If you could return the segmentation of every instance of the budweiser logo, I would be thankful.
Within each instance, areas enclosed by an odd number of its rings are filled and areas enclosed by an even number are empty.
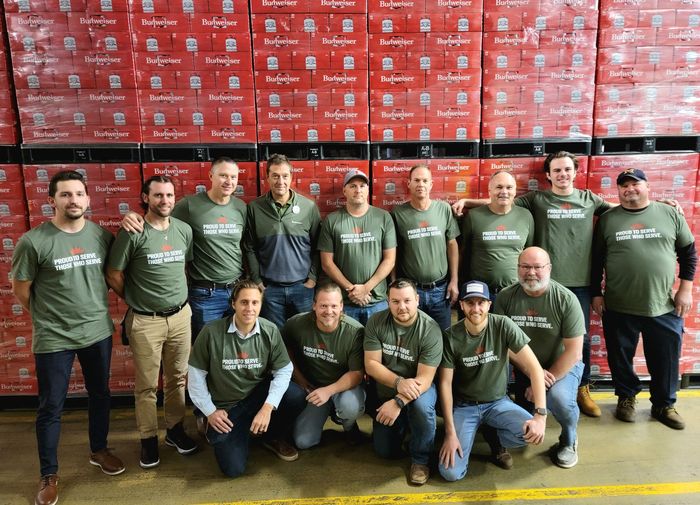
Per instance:
[[[121,63],[122,59],[121,57],[116,57],[108,55],[84,55],[84,63],[89,63],[101,65],[106,65],[117,64]]]
[[[102,102],[107,102],[112,103],[120,101],[125,101],[127,96],[123,95],[118,95],[111,93],[102,93],[98,94],[94,93],[90,93],[87,98],[91,101]]]
[[[85,18],[81,17],[78,22],[82,25],[95,26],[100,26],[117,25],[117,19],[108,18],[104,17],[93,17]]]
[[[65,97],[58,95],[45,95],[27,95],[26,99],[29,102],[45,102],[43,103],[52,102],[60,102],[64,101]]]
[[[403,120],[408,118],[412,118],[416,116],[415,112],[405,111],[397,111],[387,112],[381,111],[381,119],[399,120]]]
[[[397,47],[414,45],[415,41],[410,39],[396,38],[391,38],[387,39],[379,39],[379,46],[390,46]]]
[[[178,65],[182,63],[182,58],[176,58],[168,56],[161,56],[159,55],[155,57],[146,57],[146,64],[153,65],[163,66],[174,65]]]
[[[409,9],[415,7],[415,2],[411,1],[403,0],[379,0],[379,8],[402,9]]]
[[[465,118],[471,115],[469,111],[466,111],[449,109],[444,111],[440,110],[437,111],[437,118]]]
[[[356,0],[321,0],[320,6],[326,6],[334,8],[342,8],[355,7],[357,4]]]
[[[59,62],[59,58],[44,54],[30,53],[32,54],[24,55],[21,59],[22,64],[42,65],[51,64],[55,64]]]
[[[324,114],[324,118],[328,119],[341,120],[348,120],[355,119],[360,115],[355,112],[342,111],[338,111],[330,112],[326,111]]]
[[[278,75],[274,76],[265,76],[265,83],[280,84],[290,84],[300,82],[302,78],[286,75]]]
[[[391,84],[401,83],[405,83],[415,81],[415,76],[399,75],[392,75],[388,76],[382,75],[380,78],[380,82],[393,83]]]
[[[267,7],[275,7],[279,8],[290,7],[296,7],[298,4],[298,0],[262,0],[262,6]]]
[[[456,82],[467,82],[471,80],[471,75],[465,75],[449,73],[450,74],[437,74],[437,81]]]
[[[169,102],[184,101],[185,97],[180,95],[176,95],[171,93],[172,94],[158,94],[160,95],[153,94],[149,94],[148,101],[155,102]]]
[[[93,130],[94,137],[99,138],[106,138],[110,139],[127,138],[132,134],[128,131],[108,130]],[[129,191],[131,188],[114,187],[104,191],[113,192],[122,192]],[[99,185],[95,191],[100,192]]]
[[[358,81],[356,76],[343,75],[333,75],[331,76],[327,75],[323,75],[323,82],[341,83],[344,84]]]
[[[283,47],[288,46],[299,45],[301,40],[295,39],[291,39],[282,37],[270,38],[265,37],[263,40],[264,45],[269,45],[277,47]]]
[[[65,138],[71,135],[67,132],[62,132],[55,130],[42,130],[36,131],[36,130],[32,132],[33,138],[43,138],[48,139]]]
[[[178,25],[178,21],[173,19],[162,18],[158,17],[152,18],[141,18],[141,24],[142,26],[158,28],[165,27],[174,27]]]
[[[213,137],[230,138],[234,138],[246,136],[244,131],[236,131],[228,129],[224,129],[222,130],[211,130],[210,135]]]
[[[17,24],[21,25],[25,25],[29,26],[34,27],[49,25],[54,24],[54,19],[47,19],[35,16],[25,18],[17,18],[16,20]]]
[[[230,20],[225,18],[215,17],[210,19],[202,18],[201,21],[202,26],[208,27],[221,28],[232,28],[238,26],[238,20]]]
[[[327,45],[331,45],[335,47],[345,47],[352,46],[357,44],[357,39],[349,39],[342,37],[337,36],[332,38],[322,37],[322,44]]]
[[[241,60],[236,58],[232,58],[227,55],[217,56],[212,57],[208,56],[205,57],[205,63],[208,64],[218,65],[225,66],[236,65],[240,64]]]
[[[244,96],[222,93],[215,94],[213,93],[208,93],[208,101],[216,101],[225,103],[236,102],[240,102],[244,100]]]
[[[283,121],[288,121],[302,118],[302,113],[296,113],[288,111],[280,111],[278,112],[268,112],[268,119],[271,119]]]

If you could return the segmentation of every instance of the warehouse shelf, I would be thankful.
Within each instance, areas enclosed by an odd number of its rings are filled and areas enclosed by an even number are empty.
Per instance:
[[[632,136],[628,137],[598,137],[594,138],[594,154],[598,155],[603,154],[644,153],[685,152],[700,152],[700,136]]]
[[[0,145],[0,164],[13,164],[20,163],[21,157],[20,159],[19,145]]]
[[[328,160],[369,159],[369,142],[322,142],[320,143],[263,143],[259,144],[259,154],[261,160],[266,160],[273,154],[285,154],[289,159],[296,160],[310,160],[323,159]]]
[[[256,144],[249,143],[243,144],[217,144],[203,144],[143,144],[142,149],[142,158],[144,162],[160,162],[193,161],[206,162],[222,156],[227,156],[239,162],[254,162],[258,160]]]
[[[118,163],[137,162],[141,161],[138,144],[118,144],[92,145],[88,146],[82,145],[39,145],[33,144],[29,145],[23,144],[21,148],[21,158],[23,163],[28,164],[80,163]]]
[[[471,141],[418,142],[404,141],[406,142],[373,142],[371,146],[372,150],[373,159],[381,160],[392,159],[445,159],[466,158],[471,159],[479,157],[479,140],[473,140]]]
[[[485,139],[482,143],[482,158],[514,157],[519,156],[542,156],[551,153],[561,151],[567,151],[573,154],[580,155],[591,155],[591,141],[578,139],[510,139],[506,140],[494,139]]]

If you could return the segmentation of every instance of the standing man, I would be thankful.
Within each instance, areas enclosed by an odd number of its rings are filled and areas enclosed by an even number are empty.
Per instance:
[[[437,394],[433,379],[442,358],[442,337],[438,324],[418,308],[418,296],[416,288],[412,281],[405,279],[396,279],[389,285],[389,308],[373,315],[370,319],[365,330],[364,349],[365,369],[374,382],[369,386],[374,388],[378,406],[373,424],[373,442],[375,451],[380,457],[393,458],[402,456],[402,443],[407,430],[411,432],[409,447],[411,462],[409,481],[416,485],[424,485],[430,476],[428,465],[434,442],[436,426],[435,409]]]
[[[188,298],[192,313],[192,341],[194,341],[204,325],[210,321],[231,314],[230,297],[233,285],[243,276],[243,257],[241,249],[241,243],[246,222],[246,206],[244,202],[233,195],[238,184],[239,168],[231,158],[220,157],[212,161],[209,173],[210,187],[206,192],[185,196],[176,203],[171,215],[191,226],[193,234],[193,260],[188,266]],[[122,224],[127,231],[139,233],[143,232],[143,218],[134,212],[129,212],[125,217]]]
[[[245,470],[248,458],[250,434],[263,437],[263,444],[284,461],[298,460],[298,451],[285,440],[289,436],[296,417],[303,409],[305,392],[298,386],[290,382],[293,367],[277,327],[271,322],[259,317],[263,296],[262,289],[255,281],[243,280],[235,286],[232,295],[233,316],[213,321],[205,326],[194,345],[190,358],[188,387],[193,403],[208,418],[207,439],[213,447],[219,468],[228,477],[239,477]]]
[[[191,344],[191,311],[187,302],[187,284],[184,264],[192,259],[192,230],[187,224],[171,216],[175,200],[174,185],[168,176],[154,176],[144,182],[141,194],[142,206],[146,209],[144,233],[134,235],[120,229],[110,253],[107,279],[111,288],[128,303],[129,309],[125,318],[125,328],[133,353],[136,372],[135,381],[135,405],[137,426],[141,440],[140,467],[151,468],[159,464],[157,401],[158,379],[162,361],[165,417],[167,429],[165,443],[184,455],[195,452],[198,445],[183,430],[187,365]]]
[[[551,278],[551,263],[548,253],[539,247],[530,247],[523,251],[518,260],[519,283],[505,289],[496,297],[495,312],[509,317],[530,337],[530,346],[544,371],[544,379],[547,390],[547,406],[561,426],[562,430],[553,457],[555,464],[563,468],[571,468],[577,464],[577,425],[579,417],[576,395],[583,367],[581,360],[582,341],[585,330],[583,314],[577,299],[572,292]],[[516,402],[531,411],[534,395],[530,380],[521,372],[515,369],[515,386]]]
[[[320,212],[313,201],[291,190],[292,165],[285,155],[274,154],[267,160],[266,171],[270,191],[251,202],[247,210],[247,224],[245,247],[251,278],[265,289],[261,316],[272,321],[280,328],[288,318],[298,313],[310,311],[318,272],[318,259],[316,247],[320,225]]]
[[[343,302],[342,291],[337,284],[328,281],[317,286],[312,312],[299,314],[289,319],[282,329],[282,335],[294,364],[293,380],[306,392],[306,407],[294,424],[294,442],[299,449],[307,449],[320,443],[323,427],[328,417],[333,414],[341,423],[349,443],[355,444],[363,440],[356,421],[364,413],[365,393],[362,383],[364,373],[363,360],[363,328],[357,321],[343,314]]]
[[[508,317],[488,313],[491,305],[489,287],[481,281],[470,281],[463,285],[459,303],[466,317],[445,331],[443,359],[439,371],[440,398],[445,425],[445,438],[440,451],[440,473],[448,481],[460,480],[467,474],[469,457],[478,428],[483,423],[497,430],[502,444],[506,447],[520,447],[529,443],[540,444],[544,438],[547,413],[543,370],[528,344],[530,339]],[[529,379],[532,385],[532,397],[535,407],[532,415],[516,404],[506,395],[509,357]]]
[[[451,306],[458,298],[458,280],[459,250],[456,238],[460,232],[447,202],[431,200],[430,194],[433,184],[431,171],[426,165],[420,164],[410,168],[408,184],[410,196],[409,201],[395,207],[392,212],[397,234],[399,251],[397,269],[397,277],[405,277],[414,281],[418,289],[419,299],[419,308],[435,319],[443,330],[451,325]]]
[[[488,285],[492,302],[501,290],[517,281],[517,258],[524,248],[533,245],[535,227],[532,214],[526,209],[513,205],[516,192],[516,181],[509,172],[500,171],[492,175],[488,185],[490,200],[488,204],[471,210],[463,219],[462,226],[463,245],[461,250],[464,278],[480,280]]]
[[[574,182],[578,172],[578,161],[574,155],[565,151],[561,151],[547,156],[544,162],[544,171],[552,189],[532,191],[515,199],[515,205],[529,210],[533,216],[535,225],[534,244],[548,251],[552,259],[551,272],[554,279],[569,289],[575,294],[584,315],[585,329],[583,348],[583,358],[584,368],[577,394],[577,401],[582,413],[592,417],[600,417],[601,411],[590,395],[590,340],[589,336],[591,299],[589,285],[590,281],[593,229],[593,217],[601,215],[615,205],[606,202],[590,190],[581,190],[574,187]],[[461,200],[454,205],[454,209],[459,215],[465,205],[469,207],[482,204],[481,200]]]
[[[369,204],[369,178],[362,172],[356,169],[348,171],[344,178],[343,193],[346,199],[346,207],[330,214],[323,223],[318,247],[324,272],[344,290],[345,313],[362,324],[366,324],[371,315],[386,308],[386,279],[390,274],[395,265],[396,253],[396,236],[394,224],[389,213]]]
[[[13,293],[24,308],[31,314],[33,327],[32,350],[35,360],[39,399],[36,421],[36,431],[41,477],[35,500],[36,505],[52,505],[58,502],[58,461],[57,456],[63,407],[68,389],[71,369],[76,355],[80,363],[89,399],[88,415],[90,448],[90,463],[101,468],[107,475],[117,475],[125,470],[123,463],[107,447],[110,417],[110,393],[109,386],[113,325],[108,311],[107,288],[104,277],[105,263],[113,237],[110,233],[83,217],[90,201],[82,174],[74,171],[61,171],[50,180],[48,203],[56,210],[53,218],[23,235],[18,242],[12,260]]]
[[[651,378],[650,386],[651,416],[667,426],[679,430],[685,427],[684,421],[675,408],[684,317],[692,307],[692,287],[697,261],[694,239],[683,216],[671,207],[649,200],[649,188],[646,176],[641,169],[628,169],[617,176],[617,185],[621,205],[602,216],[598,223],[595,237],[592,279],[593,308],[602,318],[609,364],[618,401],[615,417],[626,422],[634,422],[636,397],[643,387],[632,366],[640,332],[642,337],[646,362]],[[673,289],[677,261],[679,266],[680,286],[674,295]],[[603,269],[605,273],[605,292],[602,296],[601,285]]]

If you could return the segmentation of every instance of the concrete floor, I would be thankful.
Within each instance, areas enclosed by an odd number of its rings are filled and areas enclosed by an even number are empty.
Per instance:
[[[409,486],[406,481],[408,460],[388,461],[375,457],[370,444],[349,448],[335,431],[326,431],[322,447],[302,452],[298,462],[284,463],[261,447],[253,446],[248,472],[243,478],[228,480],[219,473],[211,449],[206,445],[195,455],[182,457],[161,442],[161,466],[147,472],[138,466],[138,443],[131,407],[114,410],[110,442],[127,466],[127,472],[111,478],[89,464],[85,412],[65,413],[60,450],[60,504],[196,504],[225,503],[305,505],[358,505],[442,503],[525,503],[619,505],[700,505],[700,390],[682,390],[679,395],[678,408],[689,426],[683,431],[674,431],[649,418],[648,396],[640,399],[637,423],[621,423],[612,417],[616,399],[609,391],[594,394],[604,411],[601,419],[581,418],[579,430],[579,464],[568,471],[552,466],[546,450],[557,441],[558,427],[550,415],[545,444],[514,453],[515,466],[510,472],[499,469],[487,461],[488,446],[480,442],[475,446],[468,476],[462,482],[448,483],[436,475],[423,487]],[[32,504],[38,476],[38,469],[32,412],[5,412],[0,414],[0,505]],[[364,432],[370,431],[370,420],[365,416],[360,424]],[[188,430],[194,432],[192,418],[188,418]]]

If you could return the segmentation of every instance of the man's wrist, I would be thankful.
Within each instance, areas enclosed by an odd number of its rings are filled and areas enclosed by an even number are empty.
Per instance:
[[[398,375],[395,379],[393,385],[395,390],[396,389],[398,392],[398,388],[399,384],[403,379],[403,377],[399,376]]]
[[[533,410],[533,416],[536,416],[547,417],[547,409],[545,408],[539,407],[535,407]]]
[[[393,397],[393,401],[397,404],[400,409],[403,409],[406,405],[404,401],[397,395],[398,396]]]

